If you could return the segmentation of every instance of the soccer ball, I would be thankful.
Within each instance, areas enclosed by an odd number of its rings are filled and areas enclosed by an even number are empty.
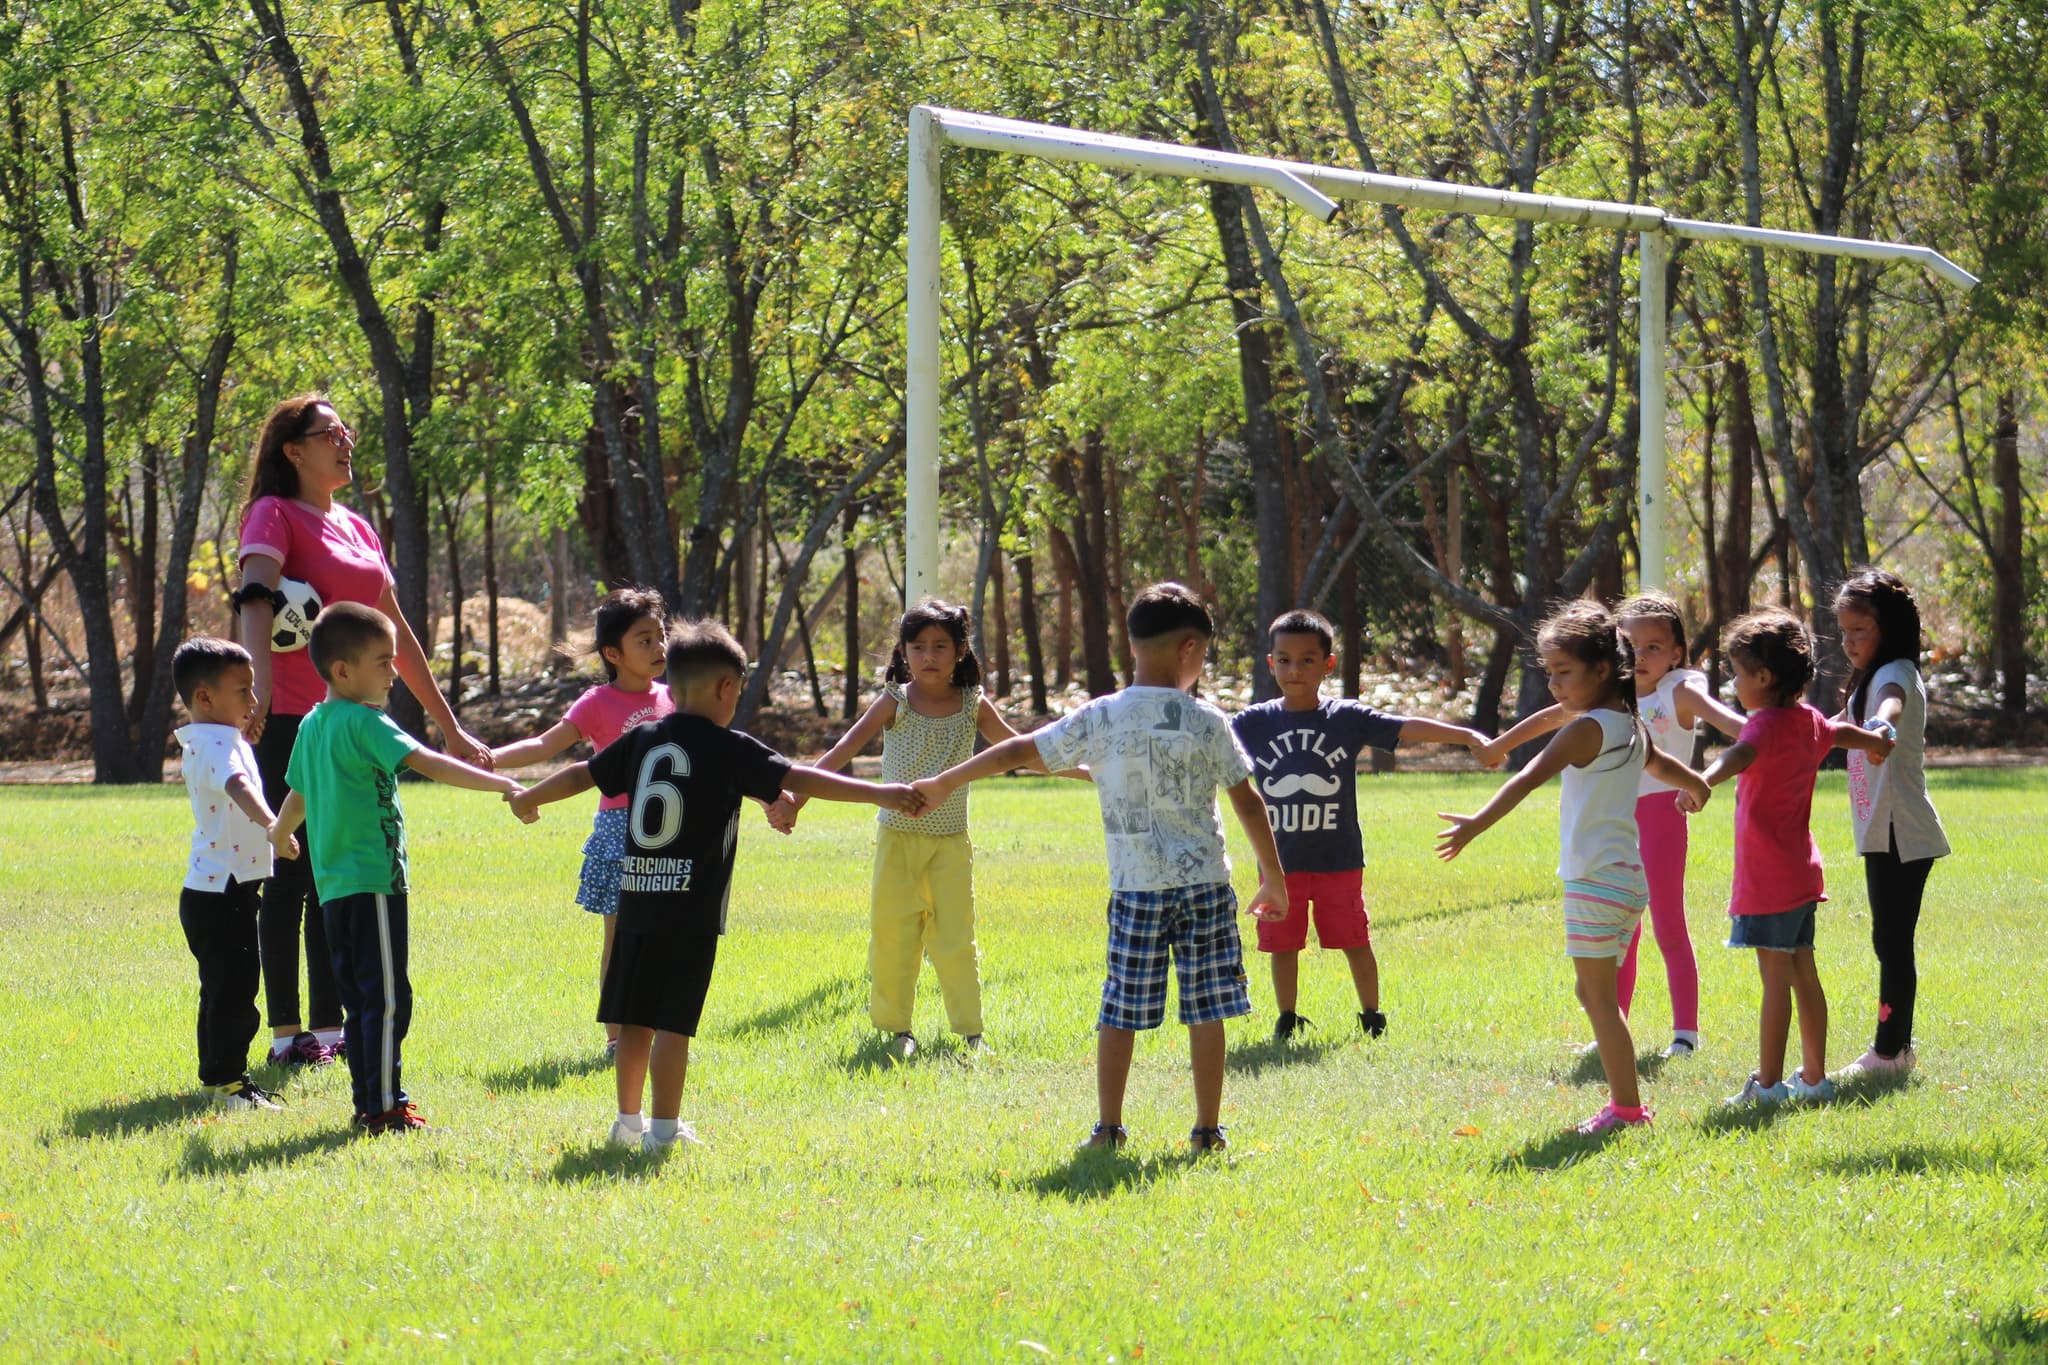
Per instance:
[[[278,586],[284,602],[275,609],[271,639],[272,651],[279,653],[294,652],[304,648],[310,640],[313,622],[324,605],[316,590],[306,582],[284,577]]]

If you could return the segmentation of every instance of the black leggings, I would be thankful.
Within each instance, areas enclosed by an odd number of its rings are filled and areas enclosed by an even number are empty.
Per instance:
[[[312,870],[307,831],[302,827],[298,834],[302,854],[296,859],[276,858],[274,874],[264,885],[258,920],[258,932],[269,1027],[298,1022],[305,1029],[339,1029],[344,1017]],[[284,776],[303,716],[272,715],[255,747],[265,798],[273,810],[279,810],[290,792]],[[301,1015],[298,973],[299,941],[303,923],[310,1013]]]
[[[1902,861],[1898,856],[1895,834],[1888,852],[1863,854],[1872,925],[1872,946],[1879,963],[1879,1008],[1873,1050],[1885,1058],[1895,1057],[1911,1044],[1917,981],[1914,942],[1924,891],[1934,860]]]

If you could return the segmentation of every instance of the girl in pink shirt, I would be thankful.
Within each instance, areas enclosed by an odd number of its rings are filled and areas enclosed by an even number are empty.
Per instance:
[[[1709,788],[1738,775],[1729,948],[1755,948],[1762,987],[1759,1066],[1729,1104],[1776,1103],[1792,1098],[1821,1101],[1834,1097],[1834,1084],[1825,1074],[1827,1006],[1813,954],[1816,905],[1825,898],[1821,859],[1809,828],[1814,778],[1827,751],[1837,746],[1866,751],[1877,762],[1890,753],[1891,739],[1827,719],[1799,697],[1814,673],[1813,645],[1805,626],[1784,610],[1769,610],[1743,617],[1728,628],[1722,644],[1732,666],[1737,697],[1750,714],[1737,739],[1702,775]],[[1803,1070],[1787,1080],[1783,1072],[1794,1001],[1800,1021]],[[1680,795],[1681,809],[1698,809],[1690,796]]]
[[[501,769],[522,767],[552,759],[583,739],[598,753],[636,726],[668,716],[674,709],[667,688],[656,680],[665,673],[667,636],[664,599],[652,589],[626,588],[611,591],[596,609],[593,649],[603,663],[609,680],[582,693],[560,721],[541,734],[493,750],[494,765]],[[584,853],[577,903],[602,918],[603,932],[599,980],[603,980],[614,946],[622,859],[627,845],[629,796],[623,794],[602,799]],[[619,1029],[607,1024],[607,1058],[615,1052]]]

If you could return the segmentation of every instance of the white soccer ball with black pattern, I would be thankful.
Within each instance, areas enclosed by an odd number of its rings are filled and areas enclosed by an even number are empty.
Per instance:
[[[271,639],[273,652],[286,653],[304,649],[310,640],[313,623],[323,606],[320,596],[309,583],[284,577],[277,586],[284,602],[275,608]]]

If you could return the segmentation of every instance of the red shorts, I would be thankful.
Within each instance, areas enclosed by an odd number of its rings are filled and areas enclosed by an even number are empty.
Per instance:
[[[1289,897],[1289,911],[1285,920],[1257,922],[1258,950],[1265,953],[1301,951],[1306,945],[1311,904],[1319,946],[1328,949],[1345,949],[1369,946],[1369,922],[1362,895],[1362,868],[1337,872],[1303,872],[1286,874],[1285,882]]]

